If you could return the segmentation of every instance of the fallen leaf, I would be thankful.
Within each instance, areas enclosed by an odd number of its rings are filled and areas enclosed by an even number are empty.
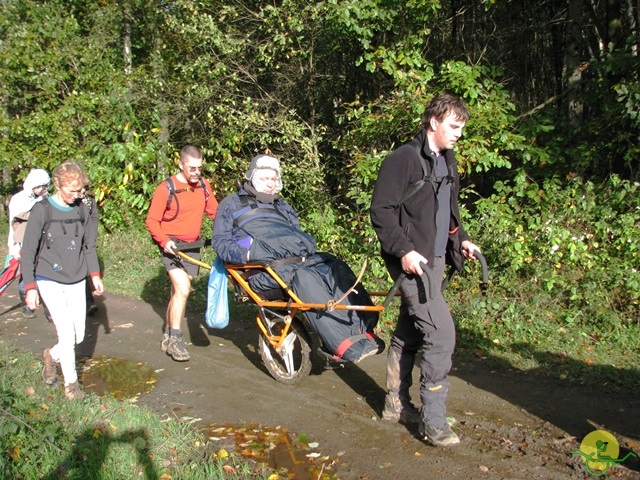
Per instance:
[[[234,467],[233,467],[229,465],[223,465],[222,469],[226,472],[229,473],[235,474],[236,473]]]
[[[8,451],[10,455],[14,461],[18,461],[19,459],[20,451],[22,451],[18,448],[13,448]]]
[[[563,445],[566,443],[573,443],[577,441],[576,437],[574,436],[569,436],[559,439],[554,439],[554,443],[557,445]]]

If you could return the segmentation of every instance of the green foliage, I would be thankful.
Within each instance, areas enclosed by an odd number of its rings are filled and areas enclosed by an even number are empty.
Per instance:
[[[557,178],[550,178],[538,184],[521,172],[512,184],[500,183],[496,185],[497,193],[490,198],[476,202],[477,226],[486,225],[478,230],[481,243],[489,255],[495,259],[495,268],[502,273],[506,289],[510,278],[525,278],[537,285],[545,292],[552,292],[562,309],[553,313],[560,318],[582,318],[584,322],[609,323],[614,318],[632,320],[638,316],[640,297],[640,274],[635,266],[640,264],[640,233],[636,227],[640,218],[639,185],[614,177],[599,186],[576,178],[563,185]]]
[[[498,182],[494,196],[474,202],[474,216],[467,216],[466,223],[474,242],[481,246],[490,268],[490,287],[484,297],[478,288],[479,273],[476,265],[468,264],[469,276],[457,277],[446,293],[458,321],[461,334],[460,346],[492,358],[501,365],[520,368],[596,386],[608,386],[620,391],[638,391],[638,384],[633,372],[638,368],[637,357],[629,354],[639,348],[640,280],[639,263],[640,235],[637,226],[640,219],[639,184],[613,177],[599,185],[576,178],[563,182],[554,177],[537,183],[520,170],[513,182]]]
[[[77,159],[87,168],[99,204],[103,234],[101,249],[116,261],[106,264],[107,283],[145,298],[154,290],[167,295],[165,272],[148,268],[157,253],[141,227],[153,192],[160,181],[175,171],[177,153],[186,143],[203,147],[206,173],[219,199],[232,192],[254,154],[267,151],[282,160],[285,198],[299,211],[303,226],[318,239],[319,249],[336,253],[356,269],[368,260],[367,284],[382,291],[389,283],[367,212],[381,160],[416,133],[426,101],[439,92],[450,91],[465,98],[472,115],[456,148],[463,184],[464,218],[469,231],[491,259],[494,285],[506,298],[477,306],[474,297],[460,297],[461,310],[513,319],[500,325],[543,339],[549,331],[533,322],[537,316],[585,328],[632,324],[638,314],[637,195],[639,119],[638,111],[637,36],[621,30],[605,42],[603,29],[584,21],[582,49],[595,57],[580,67],[579,80],[568,89],[558,65],[567,64],[557,47],[569,41],[556,31],[556,3],[484,2],[483,7],[464,1],[453,12],[436,0],[382,2],[377,0],[252,2],[176,1],[169,3],[12,0],[0,3],[0,149],[4,176],[1,194],[17,190],[30,167],[52,169],[65,159]],[[596,7],[594,18],[616,14],[606,2]],[[199,284],[194,299],[201,306],[204,293]],[[123,53],[126,42],[131,44],[131,65]],[[527,316],[533,327],[514,319]]]

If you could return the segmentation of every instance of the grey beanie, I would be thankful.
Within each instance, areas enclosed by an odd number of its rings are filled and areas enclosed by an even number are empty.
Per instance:
[[[279,161],[275,158],[265,154],[258,154],[252,158],[249,168],[245,175],[245,180],[252,181],[255,171],[259,169],[269,169],[275,171],[277,175],[276,186],[276,193],[279,193],[282,189],[282,182]]]

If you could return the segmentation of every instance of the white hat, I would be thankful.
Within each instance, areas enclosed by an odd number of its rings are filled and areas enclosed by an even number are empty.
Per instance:
[[[276,186],[276,193],[279,193],[282,189],[282,182],[279,161],[274,157],[264,154],[259,154],[252,158],[249,168],[245,175],[246,180],[252,181],[255,171],[259,169],[269,169],[275,171],[277,175]]]
[[[45,170],[41,169],[32,169],[29,173],[23,184],[23,190],[30,191],[34,188],[43,185],[49,185],[50,181],[50,176]]]

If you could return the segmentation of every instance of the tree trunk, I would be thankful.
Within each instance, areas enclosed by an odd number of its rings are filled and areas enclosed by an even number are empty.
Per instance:
[[[569,0],[567,13],[566,32],[565,63],[565,77],[566,79],[565,90],[573,90],[580,81],[582,73],[580,66],[587,59],[582,57],[581,47],[582,43],[581,39],[582,35],[581,29],[583,16],[582,0]],[[582,119],[583,105],[576,98],[576,93],[572,92],[569,104],[569,109],[568,114],[570,122],[575,125],[579,125]]]
[[[640,0],[628,0],[626,11],[627,22],[629,26],[629,30],[631,34],[635,40],[631,48],[632,54],[637,57],[640,49],[639,40],[640,30],[638,25],[639,21],[638,17],[640,9]]]
[[[4,196],[0,196],[0,212],[2,215],[2,217],[8,217],[8,205],[11,195],[7,194],[9,195]],[[8,186],[11,182],[11,170],[9,166],[4,166],[2,169],[2,183],[5,191]]]
[[[125,67],[124,70],[127,75],[130,75],[132,72],[132,62],[131,39],[131,12],[128,3],[125,3],[124,10],[124,24],[123,47],[124,63]]]
[[[158,135],[158,139],[161,145],[161,150],[156,162],[158,172],[162,177],[167,176],[166,167],[167,154],[169,138],[169,121],[166,107],[161,93],[156,100],[156,107],[158,114],[160,127]],[[154,79],[159,80],[163,78],[162,43],[160,39],[156,37],[155,42],[155,50],[152,61],[153,65]]]

